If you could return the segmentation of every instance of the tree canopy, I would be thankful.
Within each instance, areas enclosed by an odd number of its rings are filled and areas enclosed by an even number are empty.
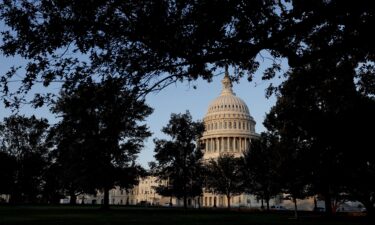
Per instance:
[[[2,167],[7,166],[2,172],[2,178],[5,178],[2,187],[6,193],[10,195],[10,202],[15,203],[35,203],[39,201],[38,196],[42,193],[43,187],[43,177],[46,168],[49,163],[48,154],[51,146],[48,137],[49,125],[46,119],[38,119],[34,116],[30,117],[20,116],[10,116],[0,123],[0,148],[1,160],[4,160]]]
[[[140,168],[135,162],[137,155],[142,148],[144,139],[151,135],[146,125],[142,123],[153,110],[141,100],[137,100],[134,92],[126,89],[121,80],[109,78],[103,83],[87,83],[80,85],[74,92],[62,93],[61,97],[54,108],[55,112],[62,116],[62,120],[56,125],[57,145],[56,154],[57,162],[62,168],[63,174],[62,178],[68,186],[67,191],[73,185],[73,191],[81,190],[85,191],[98,190],[104,192],[104,206],[108,208],[108,191],[116,185],[127,189],[137,183]]]
[[[227,207],[230,208],[231,204],[231,198],[244,192],[243,165],[243,158],[237,158],[232,155],[221,155],[216,159],[210,159],[205,165],[206,169],[206,173],[205,186],[206,190],[212,193],[223,195],[225,195],[227,199]]]
[[[172,114],[168,124],[161,131],[171,137],[171,140],[159,139],[155,139],[155,162],[151,163],[151,169],[154,173],[160,179],[168,181],[166,186],[161,186],[157,189],[160,194],[165,194],[169,196],[174,196],[178,198],[183,198],[185,209],[187,206],[187,198],[199,196],[202,194],[203,177],[202,164],[202,160],[203,154],[199,143],[199,139],[202,135],[204,130],[204,126],[202,122],[194,122],[188,110],[185,114]]]
[[[255,58],[263,50],[268,50],[274,58],[285,57],[291,67],[303,65],[322,56],[329,57],[347,56],[351,58],[353,67],[358,67],[365,63],[374,61],[374,50],[373,35],[370,28],[374,25],[374,6],[368,1],[345,2],[337,0],[302,1],[298,0],[276,1],[214,1],[206,2],[186,0],[177,2],[165,0],[156,2],[144,1],[124,1],[118,2],[97,0],[87,1],[52,1],[6,0],[1,3],[0,17],[7,27],[2,33],[3,42],[0,47],[2,53],[8,56],[19,55],[28,61],[21,76],[22,86],[16,91],[9,89],[8,82],[17,78],[17,66],[1,76],[2,91],[7,94],[5,101],[7,105],[20,102],[19,94],[26,92],[36,83],[41,82],[45,87],[55,81],[63,82],[63,88],[69,88],[91,76],[98,77],[114,76],[127,78],[128,84],[147,92],[158,89],[178,80],[192,80],[200,77],[210,80],[215,69],[226,64],[234,66],[240,77],[245,71],[250,78],[259,65]],[[372,81],[372,85],[366,85],[363,91],[374,94],[374,77],[367,71],[374,71],[372,63],[363,67],[364,72],[359,75],[359,82]],[[265,73],[264,79],[272,78],[280,68],[276,60]],[[33,102],[37,106],[41,104],[46,96],[37,94]]]
[[[266,202],[267,211],[269,208],[269,203],[272,197],[274,197],[281,192],[281,182],[280,167],[280,155],[277,137],[271,135],[267,133],[262,133],[259,139],[253,139],[248,150],[244,154],[243,160],[244,164],[242,175],[243,175],[242,179],[244,180],[244,190],[248,193],[254,194],[259,199]]]

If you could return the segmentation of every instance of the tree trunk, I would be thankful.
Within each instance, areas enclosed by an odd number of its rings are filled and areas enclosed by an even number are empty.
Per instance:
[[[298,219],[298,215],[297,202],[297,198],[293,197],[294,207],[295,220],[296,219]]]
[[[230,202],[231,198],[230,195],[227,195],[227,208],[230,209],[231,207]]]
[[[70,200],[69,204],[72,205],[76,205],[77,196],[76,195],[74,191],[71,191],[69,192]]]
[[[201,203],[200,205],[201,198],[202,197],[198,196],[198,209],[201,209]]]
[[[104,193],[103,200],[103,204],[101,208],[105,210],[109,210],[109,188],[106,187],[103,189]]]
[[[331,217],[332,215],[332,208],[331,199],[331,195],[329,191],[329,187],[327,191],[326,192],[325,194],[324,192],[325,206],[325,213],[327,217]]]
[[[317,210],[317,200],[315,195],[313,201],[314,199],[314,212],[318,211]]]
[[[264,199],[266,200],[267,211],[271,210],[270,209],[269,203],[270,199],[268,198]]]
[[[184,194],[183,201],[185,211],[187,208],[187,196],[185,192]]]
[[[375,209],[373,204],[370,200],[368,203],[363,203],[366,209],[366,215],[370,223],[371,222],[375,222]]]
[[[261,199],[261,208],[263,211],[264,207],[264,202],[262,197]]]

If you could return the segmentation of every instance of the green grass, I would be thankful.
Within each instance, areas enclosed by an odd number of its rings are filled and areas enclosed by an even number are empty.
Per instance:
[[[122,224],[131,225],[135,224],[140,225],[162,225],[160,224],[187,225],[272,225],[293,224],[310,225],[316,224],[323,225],[356,225],[362,224],[364,218],[360,217],[346,216],[341,215],[328,220],[322,216],[306,213],[302,214],[300,220],[294,220],[292,212],[267,213],[261,212],[249,212],[233,210],[234,211],[220,210],[189,210],[185,211],[181,209],[167,208],[147,208],[125,207],[112,207],[110,211],[101,211],[99,207],[89,206],[77,206],[73,207],[69,206],[0,206],[0,225],[28,224],[29,225],[84,225],[88,224],[93,225],[99,224],[104,225],[116,225]]]

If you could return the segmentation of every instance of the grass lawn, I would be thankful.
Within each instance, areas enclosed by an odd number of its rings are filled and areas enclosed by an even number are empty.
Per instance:
[[[89,206],[77,206],[73,207],[69,206],[0,206],[0,225],[26,224],[31,225],[94,225],[98,224],[105,225],[117,225],[122,224],[131,225],[135,224],[140,225],[159,225],[163,224],[184,225],[269,225],[293,224],[310,225],[316,224],[323,225],[358,225],[363,224],[364,218],[359,216],[347,216],[341,215],[328,220],[322,216],[309,213],[302,213],[299,220],[293,219],[293,212],[274,212],[270,213],[258,212],[250,212],[234,210],[233,211],[219,210],[195,210],[191,209],[186,211],[182,209],[168,208],[147,208],[125,207],[112,207],[110,211],[101,211],[99,207]]]

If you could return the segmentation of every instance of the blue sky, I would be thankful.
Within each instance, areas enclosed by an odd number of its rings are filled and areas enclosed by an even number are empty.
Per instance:
[[[202,120],[211,101],[220,95],[221,89],[221,80],[223,77],[223,70],[216,71],[219,75],[214,77],[212,82],[209,83],[200,79],[190,83],[185,82],[173,84],[158,93],[152,93],[147,96],[146,101],[155,111],[146,121],[153,135],[146,141],[144,149],[139,156],[139,161],[142,165],[147,167],[148,162],[153,161],[153,149],[154,147],[152,139],[157,138],[166,138],[161,132],[162,127],[166,125],[170,117],[171,113],[183,113],[188,109],[192,115],[194,120]],[[275,97],[265,99],[265,90],[272,81],[261,81],[262,70],[273,62],[269,58],[262,62],[260,58],[261,66],[252,82],[248,82],[246,78],[242,78],[238,83],[233,83],[233,89],[237,96],[243,99],[247,104],[250,110],[250,113],[254,118],[256,122],[256,131],[261,132],[265,130],[262,123],[266,114],[275,103]],[[58,120],[51,114],[47,108],[34,109],[27,105],[20,110],[20,114],[24,114],[29,116],[34,114],[38,117],[44,117],[48,119],[50,123],[54,123]],[[4,74],[12,65],[21,66],[26,63],[19,57],[8,58],[0,55],[0,73]],[[37,92],[50,91],[57,92],[59,87],[52,86],[47,89],[41,86],[36,86],[33,91]],[[3,104],[0,102],[0,120],[12,113],[9,109],[5,109]],[[276,84],[280,83],[280,80],[272,80]],[[283,63],[285,71],[287,63]],[[24,75],[18,74],[21,78]],[[197,88],[193,88],[194,84]],[[17,85],[15,82],[13,85]]]

